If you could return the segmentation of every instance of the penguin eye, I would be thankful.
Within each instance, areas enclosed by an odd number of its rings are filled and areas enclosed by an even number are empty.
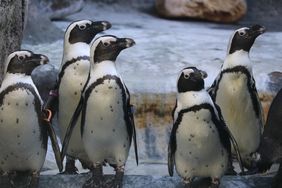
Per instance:
[[[184,78],[187,79],[189,79],[190,75],[188,74],[184,74]]]
[[[247,33],[244,31],[240,31],[239,34],[241,36],[243,36]]]
[[[23,56],[18,56],[18,60],[21,61],[22,61],[26,58]]]
[[[79,25],[79,29],[82,30],[86,29],[86,25]]]
[[[108,42],[106,42],[102,44],[106,47],[107,47],[111,44]]]

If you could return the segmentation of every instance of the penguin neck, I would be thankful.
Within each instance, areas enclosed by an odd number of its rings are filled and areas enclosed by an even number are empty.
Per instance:
[[[87,43],[77,42],[79,43],[70,44],[65,42],[64,45],[64,49],[63,60],[62,62],[64,63],[74,58],[76,58],[80,56],[90,56],[90,47]]]
[[[189,108],[196,105],[200,105],[204,103],[208,103],[212,105],[213,104],[211,99],[209,95],[205,89],[203,89],[199,91],[190,91],[181,93],[177,93],[177,107],[181,108],[179,109],[184,109]]]
[[[94,75],[94,77],[98,78],[102,77],[106,75],[118,75],[115,62],[114,61],[106,60],[107,61],[103,61],[98,63],[91,62],[91,67],[90,74],[93,75]]]
[[[1,91],[5,89],[7,87],[14,84],[19,83],[26,83],[31,85],[35,87],[36,91],[37,91],[37,90],[33,81],[30,75],[28,75],[17,73],[6,73],[1,86]]]
[[[222,67],[222,70],[233,68],[237,66],[242,66],[246,67],[250,72],[252,70],[252,66],[251,63],[249,56],[249,52],[243,50],[239,50],[232,53],[233,54],[228,54],[226,58]]]

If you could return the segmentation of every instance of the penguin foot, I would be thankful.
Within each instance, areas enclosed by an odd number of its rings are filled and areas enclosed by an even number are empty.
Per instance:
[[[192,179],[190,178],[186,178],[183,180],[184,186],[184,188],[192,188]]]
[[[219,188],[220,182],[219,178],[212,178],[212,180],[211,184],[209,188]]]
[[[116,170],[115,178],[113,184],[113,186],[111,187],[116,188],[122,188],[123,184],[124,170],[124,166],[120,167],[117,167]]]
[[[83,188],[103,188],[105,187],[103,183],[103,170],[101,165],[95,165],[94,167],[93,165],[92,173],[92,177],[89,179],[84,183]]]
[[[78,174],[78,170],[75,165],[75,160],[69,157],[67,157],[65,169],[66,170],[62,172],[59,174],[69,175]]]
[[[33,173],[30,184],[29,188],[38,188],[39,184],[39,174],[37,173]]]

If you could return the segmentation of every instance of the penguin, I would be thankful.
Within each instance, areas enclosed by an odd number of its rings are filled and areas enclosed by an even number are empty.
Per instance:
[[[34,54],[33,52],[25,50],[12,52],[8,57],[5,64],[4,77],[0,90],[0,170],[0,174],[3,177],[8,176],[10,180],[10,185],[5,185],[8,187],[15,185],[14,178],[19,174],[26,174],[30,177],[31,175],[31,181],[27,183],[29,187],[37,187],[39,174],[45,160],[46,153],[47,149],[48,129],[43,122],[45,117],[42,111],[42,101],[37,89],[32,81],[31,74],[34,68],[40,65],[48,63],[48,59],[46,56],[39,54]]]
[[[172,113],[173,117],[173,127],[170,136],[168,151],[168,168],[170,176],[173,176],[174,166],[176,167],[176,171],[183,180],[186,187],[192,187],[192,181],[194,177],[210,177],[212,180],[211,187],[219,187],[220,179],[228,168],[228,161],[231,155],[231,144],[229,132],[221,115],[220,109],[214,103],[204,86],[204,80],[207,76],[207,73],[194,67],[186,67],[181,72],[178,78],[177,85],[177,98],[175,107]]]
[[[238,144],[239,150],[242,156],[243,165],[250,171],[246,173],[255,173],[256,171],[255,159],[257,150],[260,144],[260,140],[263,130],[263,123],[264,123],[262,107],[259,99],[252,71],[252,63],[249,57],[249,52],[257,37],[265,32],[265,27],[258,25],[253,25],[251,28],[245,27],[239,29],[234,32],[230,39],[226,57],[219,73],[212,85],[208,90],[214,102],[221,108],[223,117],[232,134],[233,134]],[[233,148],[232,151],[234,153]]]
[[[64,40],[64,52],[61,67],[58,76],[57,86],[58,100],[58,125],[61,132],[60,139],[63,141],[69,123],[73,112],[78,104],[80,99],[81,92],[89,74],[90,64],[89,60],[90,52],[90,43],[98,33],[108,29],[112,26],[108,21],[99,21],[95,22],[88,20],[79,20],[70,24],[66,30]],[[82,146],[82,143],[79,126],[77,126],[72,135],[67,153],[67,159],[64,174],[77,174],[77,169],[75,166],[75,159],[79,159],[84,168],[91,168],[88,158]]]
[[[81,112],[81,132],[84,148],[93,165],[92,176],[83,186],[85,188],[92,187],[122,187],[123,178],[125,165],[133,137],[137,165],[138,159],[135,127],[134,122],[132,108],[130,104],[130,93],[118,72],[116,68],[115,60],[121,51],[134,45],[134,40],[127,38],[121,38],[111,35],[105,35],[95,40],[91,46],[91,55],[90,59],[91,63],[88,80],[83,90],[82,96],[80,101],[73,116],[64,140],[62,148],[62,156],[63,158],[73,129]],[[107,185],[103,183],[103,176],[102,165],[104,161],[111,165],[116,170],[115,178],[111,185]]]
[[[263,172],[267,170],[271,167],[273,163],[279,163],[279,169],[272,182],[272,188],[277,188],[282,187],[282,165],[281,161],[282,157],[282,141],[281,137],[282,133],[282,118],[281,120],[282,114],[282,89],[280,89],[280,90],[276,95],[273,100],[270,106],[266,121],[265,127],[261,141],[261,142],[260,146],[258,150],[259,156],[258,167],[260,172]]]

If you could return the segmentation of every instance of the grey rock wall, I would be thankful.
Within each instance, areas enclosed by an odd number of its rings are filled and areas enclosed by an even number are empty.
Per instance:
[[[4,64],[6,57],[12,52],[20,49],[20,47],[23,35],[24,24],[26,16],[26,11],[27,1],[25,0],[1,0],[0,3],[0,58],[0,84],[2,81],[2,76]]]

